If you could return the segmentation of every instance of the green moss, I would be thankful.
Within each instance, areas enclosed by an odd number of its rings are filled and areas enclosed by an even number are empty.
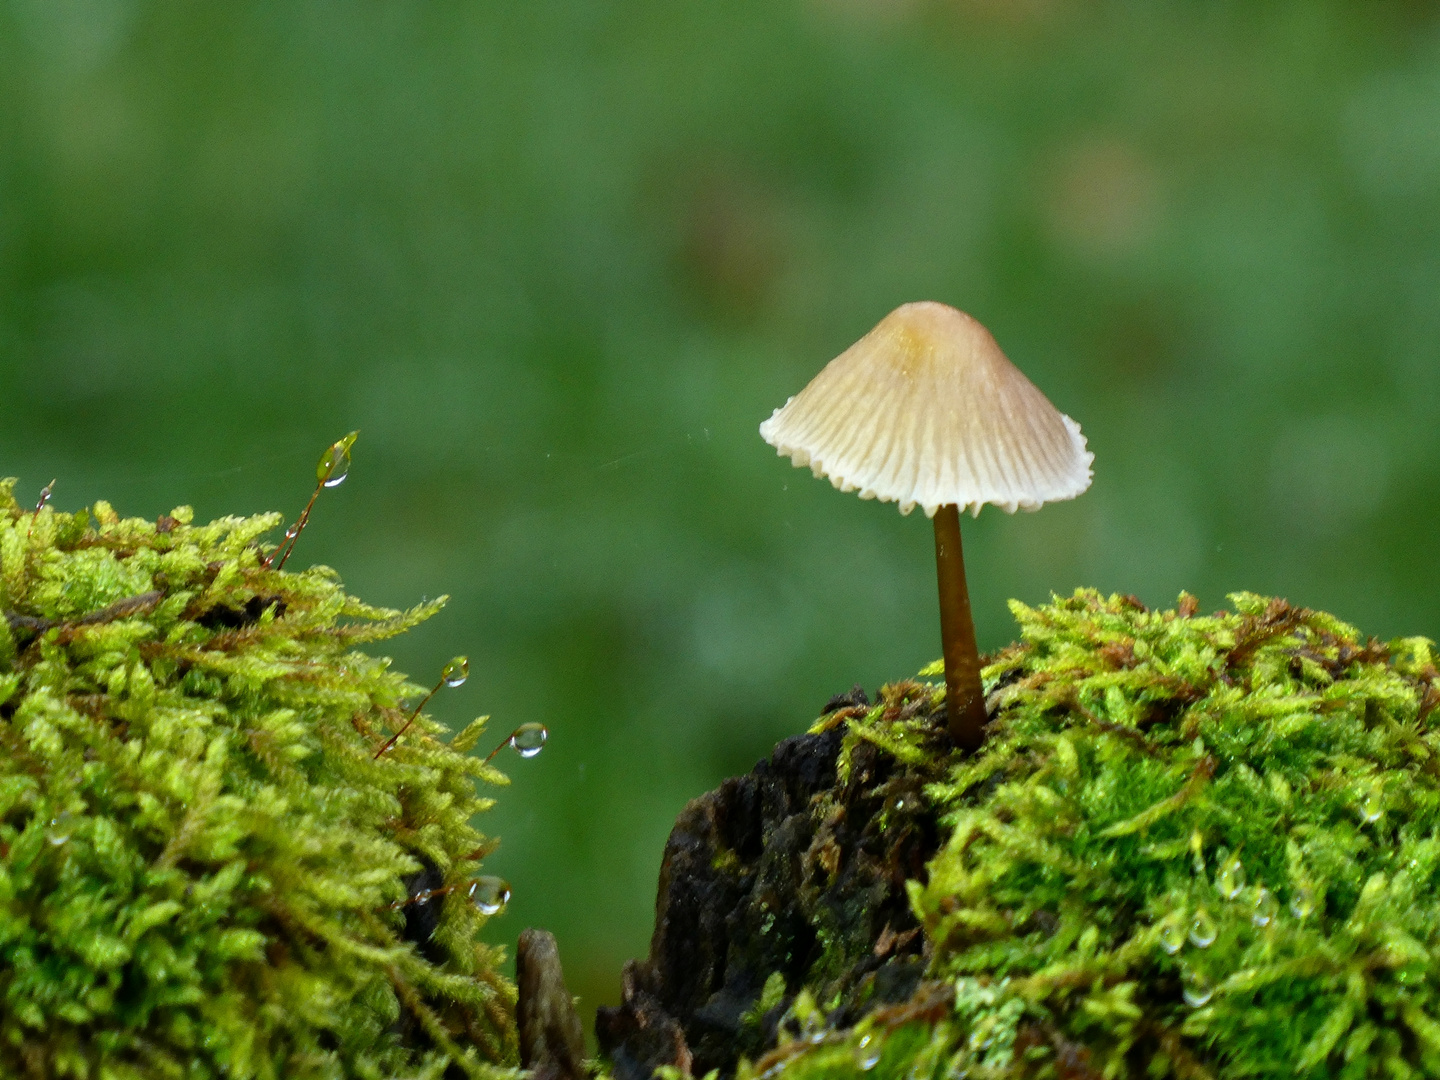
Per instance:
[[[1332,616],[1247,594],[1233,595],[1234,611],[1199,618],[1184,594],[1176,611],[1147,612],[1134,600],[1084,591],[1035,609],[1013,604],[1023,640],[994,657],[984,674],[995,716],[985,749],[967,761],[947,754],[936,722],[898,705],[895,690],[849,728],[847,746],[866,740],[936,771],[926,792],[941,816],[947,839],[910,897],[928,940],[928,980],[910,1003],[875,1010],[849,1031],[816,1028],[813,1002],[797,1001],[789,1041],[741,1075],[899,1077],[1397,1077],[1440,1076],[1440,727],[1440,685],[1428,640],[1413,638],[1378,644]]]
[[[276,514],[193,525],[185,507],[156,522],[120,518],[105,502],[76,514],[23,509],[0,482],[0,845],[0,1075],[135,1080],[154,1078],[303,1078],[497,1076],[514,1057],[513,988],[498,972],[500,953],[475,941],[484,918],[457,889],[445,895],[435,935],[419,945],[405,940],[407,881],[423,871],[450,886],[472,879],[489,846],[470,820],[492,802],[476,794],[476,780],[504,783],[504,776],[465,753],[481,734],[483,718],[447,746],[441,726],[422,716],[390,752],[375,754],[423,689],[357,647],[399,634],[438,611],[443,599],[401,612],[370,607],[349,596],[325,566],[292,573],[267,568],[260,538],[280,523]]]

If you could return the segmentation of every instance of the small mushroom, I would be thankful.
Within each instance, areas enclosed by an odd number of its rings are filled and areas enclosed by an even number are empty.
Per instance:
[[[858,491],[861,498],[897,502],[903,515],[919,504],[934,522],[949,730],[957,745],[971,751],[981,746],[986,718],[978,652],[965,577],[959,519],[961,506],[977,515],[986,502],[1010,512],[1075,497],[1090,485],[1092,456],[1076,422],[1064,415],[1006,358],[988,331],[971,316],[939,302],[917,302],[900,306],[836,359],[760,426],[761,436],[798,467],[807,465],[842,491]]]

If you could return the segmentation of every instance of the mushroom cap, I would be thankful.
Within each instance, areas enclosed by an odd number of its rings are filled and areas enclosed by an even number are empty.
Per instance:
[[[798,467],[808,465],[842,491],[859,490],[860,498],[897,502],[905,515],[918,503],[931,518],[940,505],[955,504],[976,514],[988,502],[1009,511],[1038,509],[1044,502],[1071,499],[1089,488],[1093,458],[1077,423],[1063,414],[1006,358],[988,331],[974,318],[945,304],[929,301],[905,304],[887,315],[873,330],[828,364],[810,383],[760,426],[761,436]]]

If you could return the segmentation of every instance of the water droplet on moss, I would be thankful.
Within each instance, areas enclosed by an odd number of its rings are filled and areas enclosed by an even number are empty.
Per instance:
[[[485,916],[495,915],[503,909],[511,897],[510,885],[503,879],[492,876],[482,876],[471,882],[467,894],[469,901]]]
[[[873,1033],[867,1033],[861,1037],[855,1048],[854,1059],[856,1067],[862,1071],[868,1071],[874,1068],[879,1062],[882,1055],[880,1043]]]
[[[1262,886],[1256,889],[1252,901],[1253,909],[1251,918],[1254,925],[1262,928],[1271,924],[1278,909],[1278,902],[1269,890]]]
[[[69,841],[74,831],[76,823],[75,815],[67,811],[63,811],[51,819],[46,831],[46,838],[49,843],[56,846],[62,845]]]
[[[1213,986],[1207,977],[1198,972],[1187,970],[1183,976],[1183,995],[1185,1003],[1192,1008],[1202,1007],[1210,1001],[1213,995]]]
[[[1200,948],[1207,948],[1216,941],[1217,929],[1213,920],[1204,909],[1199,909],[1190,923],[1189,940],[1196,946]]]
[[[1167,954],[1174,955],[1180,951],[1186,940],[1186,932],[1181,920],[1177,918],[1172,918],[1164,923],[1161,928],[1159,939],[1161,947]]]
[[[1217,890],[1226,900],[1232,900],[1239,895],[1245,885],[1246,877],[1244,867],[1237,855],[1230,858],[1223,866],[1217,878]]]
[[[468,678],[468,658],[464,656],[457,656],[447,663],[442,671],[442,678],[445,684],[450,687],[458,687],[464,684]]]
[[[509,742],[521,758],[528,759],[538,755],[544,747],[548,737],[548,727],[535,721],[521,725],[511,736]]]
[[[1368,792],[1362,802],[1360,808],[1360,816],[1366,824],[1377,822],[1384,813],[1384,793],[1383,782],[1378,778],[1372,782]]]
[[[1289,902],[1289,909],[1296,918],[1303,920],[1309,917],[1314,912],[1314,891],[1307,886],[1302,885],[1295,890]]]

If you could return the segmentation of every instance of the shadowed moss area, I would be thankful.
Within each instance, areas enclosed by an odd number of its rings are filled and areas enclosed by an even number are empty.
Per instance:
[[[778,1026],[779,1046],[738,1068],[738,1076],[1013,1077],[1411,1077],[1440,1075],[1440,937],[1440,734],[1435,727],[1440,688],[1429,641],[1418,637],[1379,643],[1332,616],[1249,594],[1233,594],[1234,610],[1201,617],[1185,593],[1174,611],[1148,611],[1133,599],[1083,591],[1037,608],[1012,603],[1022,639],[993,657],[984,674],[993,722],[982,753],[962,760],[946,748],[937,685],[929,709],[907,708],[915,683],[886,688],[878,705],[829,715],[814,730],[846,725],[837,781],[862,751],[879,747],[909,770],[939,768],[943,777],[923,788],[941,827],[941,845],[923,877],[908,884],[911,905],[925,932],[926,977],[907,1001],[879,1006],[854,1024],[814,992],[799,993]]]
[[[391,750],[376,753],[407,719],[405,704],[425,691],[357,647],[398,635],[440,610],[444,598],[402,612],[371,607],[348,595],[326,566],[290,573],[268,568],[262,536],[281,523],[278,515],[223,519],[198,527],[185,507],[154,521],[120,518],[106,502],[74,514],[22,508],[0,481],[0,947],[0,1076],[149,1080],[155,1078],[497,1077],[514,1058],[513,986],[498,971],[502,953],[475,940],[484,917],[463,895],[491,845],[470,823],[492,801],[477,794],[476,780],[503,784],[505,777],[466,753],[484,730],[484,717],[445,744],[442,727],[421,714]],[[446,888],[423,903],[404,904],[416,891]]]

